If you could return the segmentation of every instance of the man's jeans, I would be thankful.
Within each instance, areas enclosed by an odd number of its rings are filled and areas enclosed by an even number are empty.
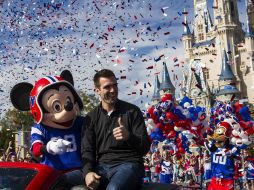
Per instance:
[[[73,171],[65,173],[66,180],[66,184],[67,183],[71,185],[84,185],[84,181],[83,177],[82,172],[81,170],[73,170]]]
[[[101,176],[100,184],[98,190],[138,190],[142,186],[144,174],[144,169],[142,164],[136,163],[131,163],[127,162],[119,165],[112,165],[100,164],[96,169],[96,173]]]

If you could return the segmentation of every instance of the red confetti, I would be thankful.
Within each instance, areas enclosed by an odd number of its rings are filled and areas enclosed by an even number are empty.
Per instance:
[[[121,49],[120,51],[119,49],[119,53],[125,52],[125,49]]]
[[[90,45],[90,49],[94,47],[94,43]]]
[[[153,66],[150,66],[145,69],[153,69]]]
[[[122,63],[120,59],[118,59],[117,58],[116,63],[121,64]]]

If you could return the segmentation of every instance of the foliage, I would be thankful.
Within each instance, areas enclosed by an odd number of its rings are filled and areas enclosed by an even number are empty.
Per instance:
[[[23,111],[19,111],[15,109],[10,110],[10,108],[6,113],[4,117],[1,121],[3,127],[8,128],[15,131],[15,130],[19,130],[23,128],[23,130],[30,130],[32,125],[33,125],[34,121],[32,116],[30,112],[28,110],[27,112]]]
[[[0,121],[1,130],[0,133],[0,140],[1,138],[0,145],[0,149],[5,149],[8,147],[8,143],[9,141],[13,141],[14,143],[14,137],[13,133],[23,128],[24,131],[30,131],[33,124],[34,123],[32,115],[31,116],[30,112],[25,112],[19,111],[15,109],[9,109],[5,114],[3,118]]]
[[[84,115],[89,112],[99,104],[99,100],[95,95],[87,94],[83,92],[79,92],[79,94],[82,100],[84,105],[84,109],[82,113],[82,115]]]
[[[7,130],[7,128],[1,127],[0,132],[0,156],[2,155],[3,151],[5,151],[7,149],[9,142],[10,141],[14,142],[14,136],[11,130]],[[2,126],[1,124],[0,122],[0,126]]]

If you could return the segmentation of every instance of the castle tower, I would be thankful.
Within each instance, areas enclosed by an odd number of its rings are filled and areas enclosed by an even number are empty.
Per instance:
[[[171,94],[174,98],[175,94],[175,88],[172,83],[170,78],[168,70],[165,62],[163,62],[162,80],[161,84],[160,85],[160,95],[162,96],[167,93]]]
[[[214,0],[214,5],[213,7],[214,9],[215,25],[230,25],[234,24],[238,26],[240,24],[238,11],[237,0]]]
[[[230,100],[233,94],[238,96],[247,97],[250,102],[254,103],[254,32],[254,0],[245,0],[246,6],[246,11],[247,25],[246,23],[247,29],[245,33],[239,18],[238,0],[213,0],[213,21],[210,17],[207,0],[194,0],[194,9],[193,32],[190,32],[186,17],[184,18],[185,22],[184,31],[182,39],[185,50],[185,54],[186,62],[189,63],[188,76],[182,84],[182,92],[191,98],[196,105],[207,105],[204,100],[215,95],[219,98]]]
[[[246,35],[247,36],[249,37],[254,35],[254,0],[245,0],[246,7],[247,21],[246,28],[247,26]]]
[[[154,87],[154,91],[151,101],[154,103],[152,104],[157,104],[159,102],[160,98],[160,84],[159,80],[158,75],[155,76]]]
[[[194,26],[195,42],[198,43],[204,41],[206,41],[210,39],[210,37],[208,33],[212,30],[213,25],[209,11],[207,5],[207,0],[194,0],[194,11],[195,13]]]
[[[239,44],[240,42],[244,41],[244,33],[241,27],[241,24],[239,20],[237,1],[238,0],[215,0],[214,3],[214,11],[215,25],[217,26],[216,31],[216,44],[220,44],[223,50],[224,48],[228,54],[228,57],[229,63],[233,63],[231,67],[232,70],[234,75],[235,75],[238,89],[241,89],[240,77],[240,73],[238,65],[240,64],[238,59],[236,55],[238,54],[237,48],[236,48],[235,44]],[[222,53],[220,57],[223,59],[223,55]],[[220,50],[218,53],[220,54]]]
[[[182,39],[184,47],[185,55],[186,59],[188,60],[192,56],[192,52],[191,50],[193,42],[193,36],[190,30],[188,23],[186,13],[184,16],[184,31],[182,35]],[[184,11],[185,12],[186,12],[185,8]]]
[[[246,30],[245,41],[247,53],[250,57],[249,62],[251,62],[246,64],[249,65],[251,68],[253,72],[254,70],[254,24],[252,27],[252,22],[254,21],[254,0],[245,0],[246,6],[247,21],[246,26],[247,27]],[[244,65],[240,65],[243,67],[244,67]],[[252,15],[253,17],[251,17]]]
[[[240,93],[239,91],[235,86],[236,79],[233,73],[229,64],[228,63],[228,59],[227,54],[225,50],[223,50],[223,58],[222,62],[221,73],[219,77],[219,87],[218,91],[216,95],[217,99],[223,101],[230,101],[232,96],[235,95],[238,100],[239,98]]]
[[[246,50],[245,55],[247,59],[242,61],[240,67],[240,69],[243,75],[243,78],[246,79],[242,81],[243,85],[244,87],[244,85],[250,87],[244,89],[244,93],[247,94],[249,101],[254,100],[254,95],[253,91],[254,87],[253,80],[254,82],[254,0],[245,0],[246,10],[246,16],[247,20],[246,25],[245,46]]]

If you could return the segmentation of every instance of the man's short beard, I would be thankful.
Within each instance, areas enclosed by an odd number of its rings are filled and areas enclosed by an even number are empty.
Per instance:
[[[117,99],[111,100],[113,99],[104,99],[105,102],[111,105],[114,105],[116,103]]]

